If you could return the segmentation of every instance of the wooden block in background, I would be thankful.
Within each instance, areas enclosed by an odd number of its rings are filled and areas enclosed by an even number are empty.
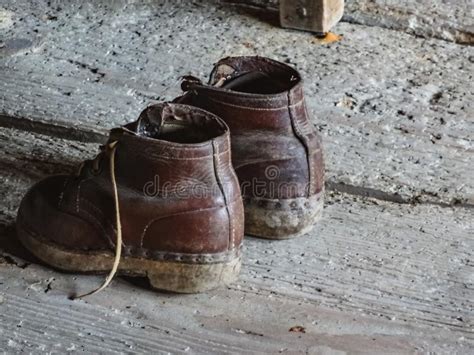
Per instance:
[[[315,32],[323,34],[329,32],[329,30],[341,20],[344,12],[344,0],[280,0],[280,15],[281,25],[284,27]]]

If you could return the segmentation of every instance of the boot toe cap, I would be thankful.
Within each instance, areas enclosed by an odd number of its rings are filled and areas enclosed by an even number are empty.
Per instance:
[[[68,182],[68,176],[54,176],[42,180],[31,188],[23,199],[18,212],[17,223],[17,228],[20,233],[28,233],[29,237],[33,237],[47,243],[49,243],[69,249],[82,250],[91,250],[104,249],[108,247],[104,239],[101,235],[100,227],[96,226],[85,220],[73,211],[67,211],[61,208],[61,204],[64,194],[64,190]]]

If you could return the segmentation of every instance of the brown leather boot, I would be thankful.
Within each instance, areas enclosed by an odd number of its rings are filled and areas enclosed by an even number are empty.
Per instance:
[[[66,271],[95,273],[112,271],[107,280],[106,285],[116,271],[121,274],[147,276],[153,287],[174,292],[189,293],[204,291],[234,281],[239,274],[241,245],[243,236],[243,206],[237,178],[231,165],[229,130],[225,123],[212,114],[194,107],[175,104],[164,104],[150,107],[143,112],[138,120],[119,129],[112,130],[108,144],[95,160],[85,162],[77,176],[53,176],[38,183],[25,195],[18,213],[17,228],[19,238],[30,251],[47,264]]]
[[[262,57],[232,57],[219,61],[212,72],[208,86],[193,77],[185,77],[182,87],[187,93],[174,101],[189,104],[206,109],[222,118],[229,125],[231,132],[233,164],[239,178],[245,206],[245,230],[246,234],[273,239],[282,239],[294,237],[306,233],[320,217],[323,208],[324,168],[321,141],[309,118],[304,99],[302,80],[298,72],[285,64]]]

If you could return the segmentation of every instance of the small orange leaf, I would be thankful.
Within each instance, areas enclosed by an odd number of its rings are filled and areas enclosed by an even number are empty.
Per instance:
[[[343,37],[343,35],[338,35],[334,33],[330,32],[328,32],[323,38],[317,37],[313,38],[312,43],[326,44],[330,44],[332,43],[341,41]]]

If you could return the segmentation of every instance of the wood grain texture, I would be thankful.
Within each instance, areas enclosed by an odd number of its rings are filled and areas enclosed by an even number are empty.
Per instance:
[[[472,3],[468,0],[453,0],[449,1],[435,0],[401,0],[360,0],[356,1],[346,0],[345,5],[345,15],[342,21],[370,26],[392,29],[428,38],[437,38],[464,44],[474,44],[474,17],[472,9]],[[260,7],[275,11],[279,10],[279,0],[223,0],[224,2],[243,5]]]
[[[228,288],[201,295],[179,296],[151,292],[141,280],[117,278],[105,292],[82,301],[70,301],[66,298],[71,293],[90,289],[101,282],[101,276],[70,275],[52,271],[41,265],[20,246],[11,225],[20,199],[30,185],[46,175],[71,170],[79,160],[91,156],[97,145],[68,141],[10,129],[0,129],[0,195],[2,199],[0,231],[0,350],[8,352],[45,352],[84,351],[88,352],[257,353],[323,353],[332,352],[396,353],[433,352],[450,354],[474,352],[474,280],[473,276],[474,222],[471,209],[427,205],[411,206],[335,194],[329,195],[324,218],[312,233],[296,241],[275,242],[246,238],[244,254],[244,266],[240,281]],[[306,333],[290,332],[293,327],[303,327]]]
[[[338,25],[344,41],[323,47],[311,35],[277,29],[248,16],[248,11],[218,6],[215,2],[153,3],[102,0],[84,4],[70,1],[55,3],[4,0],[0,10],[0,37],[6,39],[0,49],[0,124],[24,130],[0,128],[0,352],[179,353],[429,353],[462,354],[474,352],[474,283],[473,152],[474,111],[472,97],[473,48],[435,40],[424,40],[396,32],[344,23]],[[117,278],[105,292],[83,301],[68,301],[69,294],[92,289],[104,279],[100,276],[70,275],[50,270],[29,255],[16,239],[13,224],[20,199],[31,185],[46,175],[73,171],[81,160],[94,157],[101,142],[111,127],[133,120],[146,104],[172,98],[179,93],[177,77],[191,72],[205,78],[213,62],[226,55],[267,55],[296,65],[305,76],[308,102],[325,142],[329,193],[324,218],[312,233],[296,241],[270,242],[246,237],[243,272],[239,281],[228,288],[202,295],[180,296],[151,292],[143,280]]]
[[[418,202],[474,206],[473,133],[474,121],[472,80],[474,48],[435,40],[423,40],[402,33],[370,27],[340,24],[344,39],[331,45],[321,45],[309,34],[273,28],[242,12],[205,2],[154,6],[142,3],[86,4],[67,3],[59,10],[40,1],[33,8],[28,2],[9,1],[5,5],[16,19],[27,12],[28,18],[2,30],[8,38],[23,38],[28,33],[35,38],[29,51],[3,57],[0,61],[1,80],[0,85],[0,124],[79,139],[97,141],[111,128],[133,120],[148,103],[175,98],[179,93],[178,79],[182,75],[193,73],[205,78],[214,62],[228,55],[266,55],[295,65],[304,75],[308,104],[314,116],[314,123],[323,136],[326,152],[328,187],[333,190],[405,203]],[[205,38],[197,36],[196,29],[207,34]],[[45,13],[54,20],[44,19]]]

